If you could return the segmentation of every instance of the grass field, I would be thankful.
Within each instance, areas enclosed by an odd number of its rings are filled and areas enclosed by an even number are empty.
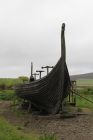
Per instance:
[[[81,86],[88,86],[86,87],[90,86],[88,87],[92,86],[93,88],[93,79],[81,79],[77,80],[77,86],[83,87]]]
[[[0,100],[13,100],[13,99],[15,95],[15,94],[14,90],[0,90]]]
[[[56,139],[53,135],[47,136],[49,135],[45,135],[41,137],[40,138],[37,134],[29,133],[24,133],[23,130],[19,130],[17,126],[13,126],[9,123],[3,118],[0,115],[0,140],[56,140]],[[13,99],[15,95],[14,90],[12,89],[8,89],[9,87],[13,87],[14,85],[19,83],[23,83],[22,79],[14,79],[8,78],[10,79],[0,79],[0,86],[4,85],[5,87],[5,88],[0,90],[0,100],[13,100]],[[81,88],[78,88],[78,91],[80,95],[92,101],[93,101],[93,80],[82,80],[82,79],[77,81],[77,86]],[[76,96],[76,106],[79,108],[91,108],[89,109],[93,110],[93,104],[78,96]]]
[[[32,132],[30,133],[24,132],[24,129],[23,131],[24,128],[19,128],[21,127],[11,125],[11,124],[4,119],[4,117],[0,116],[0,140],[57,140],[55,136],[53,135],[46,135],[40,136]]]
[[[14,96],[14,93],[13,86],[19,83],[22,83],[22,80],[18,78],[17,79],[9,78],[0,78],[0,100],[12,100]]]
[[[24,133],[22,129],[19,129],[19,127],[15,126],[12,125],[8,122],[0,115],[0,140],[57,140],[54,135],[48,135],[38,136],[37,134],[29,133]],[[22,79],[23,77],[24,78],[23,76],[22,78],[13,79],[11,78],[5,79],[7,78],[0,78],[0,98],[1,102],[3,100],[11,100],[13,101],[15,97],[15,93],[13,89],[11,88],[15,85],[21,83],[22,83],[26,80]]]
[[[93,79],[79,79],[81,80],[77,80],[77,89],[79,94],[84,97],[93,102]],[[89,108],[93,110],[93,103],[89,102],[82,98],[78,96],[76,96],[76,104],[78,107],[85,108]]]
[[[26,134],[21,131],[22,130],[17,130],[17,127],[15,126],[13,126],[7,122],[4,118],[0,117],[0,140],[38,140],[38,139],[37,135],[33,134]]]
[[[0,78],[0,85],[4,85],[8,87],[9,86],[14,86],[16,84],[24,82],[19,78]]]
[[[80,108],[90,108],[93,112],[93,103],[90,102],[78,96],[76,98],[76,106]],[[89,95],[81,94],[82,96],[93,102],[93,95]]]
[[[13,88],[16,84],[23,83],[26,78],[27,81],[27,78],[25,77],[20,77],[18,78],[0,78],[0,100],[12,100],[14,96],[14,92]]]

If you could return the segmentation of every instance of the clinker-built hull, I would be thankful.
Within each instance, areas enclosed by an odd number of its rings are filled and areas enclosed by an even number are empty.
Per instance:
[[[62,26],[61,37],[61,56],[58,62],[57,63],[48,75],[38,80],[33,81],[28,83],[20,84],[15,86],[15,91],[17,96],[21,98],[31,102],[32,107],[36,108],[37,110],[44,111],[50,114],[54,114],[59,113],[59,112],[62,108],[62,103],[65,97],[67,97],[70,91],[70,85],[71,87],[69,73],[67,67],[65,57],[66,57],[65,50],[65,40],[64,33],[65,29],[65,25],[64,22]]]

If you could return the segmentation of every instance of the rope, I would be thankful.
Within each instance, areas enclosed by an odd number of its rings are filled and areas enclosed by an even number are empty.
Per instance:
[[[73,93],[77,95],[86,100],[89,102],[93,103],[93,101],[92,101],[88,99],[83,96],[81,96],[78,92],[72,91]]]

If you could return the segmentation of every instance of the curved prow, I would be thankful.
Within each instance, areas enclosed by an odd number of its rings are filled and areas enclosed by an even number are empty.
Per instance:
[[[63,60],[64,58],[64,62],[66,60],[66,56],[65,45],[65,23],[62,24],[61,35],[61,56]]]
[[[61,56],[62,60],[61,58],[62,63],[61,70],[62,68],[61,78],[62,76],[61,81],[61,86],[62,92],[61,90],[62,93],[60,95],[60,110],[62,113],[63,108],[62,110],[63,107],[62,106],[63,97],[65,93],[64,92],[64,81],[65,75],[64,77],[65,73],[65,65],[66,61],[65,63],[66,59],[66,55],[65,52],[66,54],[65,49],[65,34],[64,36],[65,28],[65,23],[62,24],[61,33]]]

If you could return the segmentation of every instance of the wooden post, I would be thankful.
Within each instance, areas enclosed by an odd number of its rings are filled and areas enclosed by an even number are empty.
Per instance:
[[[35,73],[33,74],[34,76],[35,81],[36,80],[36,76],[40,74]]]
[[[49,68],[53,68],[53,66],[44,66],[46,67],[41,67],[42,69],[46,68],[47,70],[47,76],[49,72]]]
[[[28,112],[29,114],[31,110],[31,101],[29,101]]]
[[[45,71],[40,70],[36,70],[36,72],[39,72],[40,76],[40,80],[41,78],[41,73]]]

